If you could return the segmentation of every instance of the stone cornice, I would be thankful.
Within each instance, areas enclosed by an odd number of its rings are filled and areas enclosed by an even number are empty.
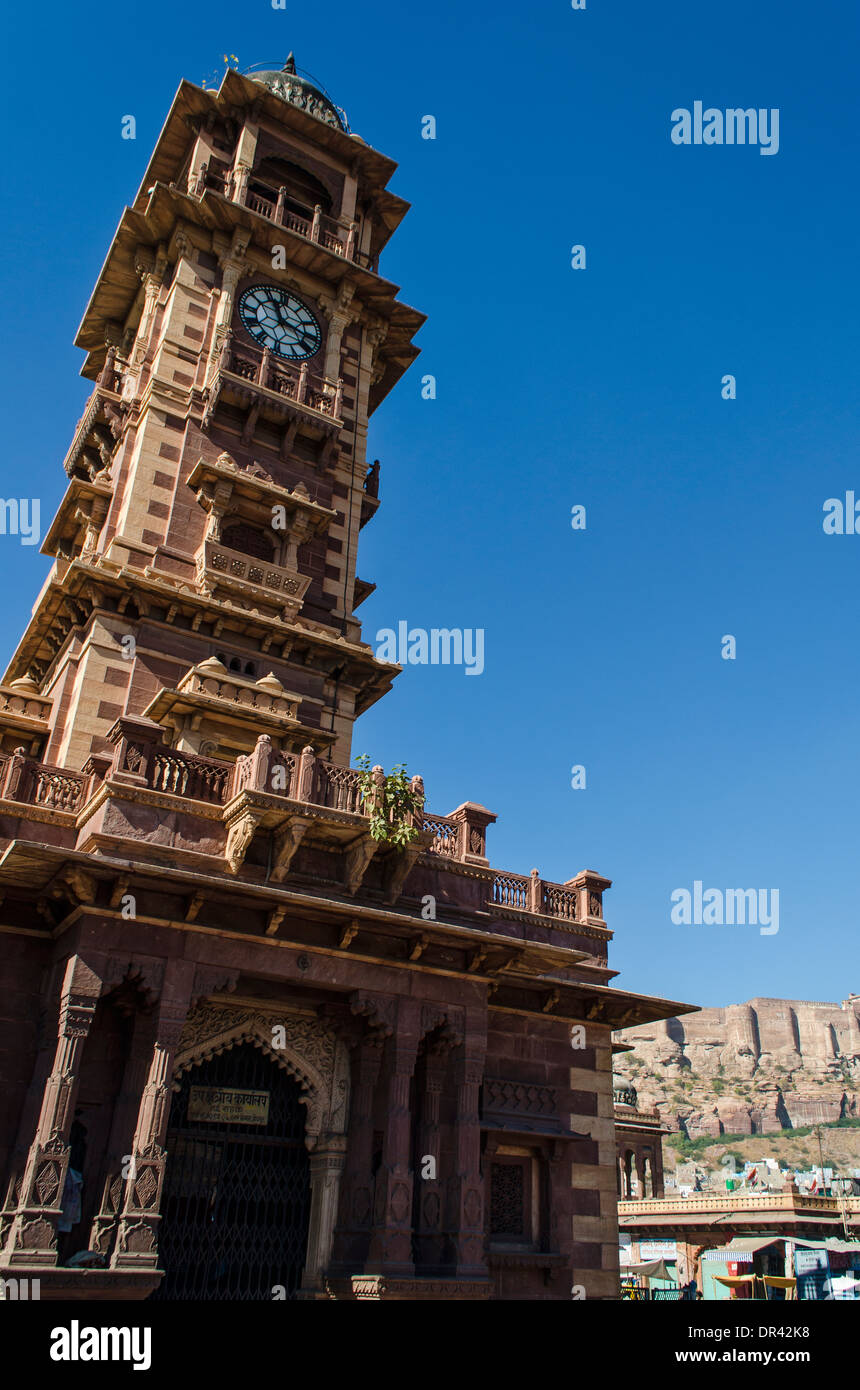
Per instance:
[[[361,302],[379,317],[390,320],[392,343],[398,357],[417,357],[419,349],[410,342],[427,317],[396,299],[400,288],[371,271],[305,241],[301,236],[250,211],[247,207],[207,188],[202,197],[192,196],[166,180],[150,183],[146,199],[123,213],[103,267],[75,339],[76,345],[89,351],[83,374],[93,378],[104,364],[104,321],[124,322],[140,288],[135,266],[144,247],[153,249],[172,236],[177,221],[230,235],[237,229],[247,233],[249,242],[254,238],[271,265],[271,247],[281,242],[314,250],[316,278],[322,277],[322,283],[336,284],[343,277],[345,263],[356,282]]]
[[[100,607],[98,589],[105,588],[124,596],[133,593],[137,601],[149,596],[165,605],[169,613],[184,607],[207,618],[221,619],[224,629],[245,633],[254,628],[262,637],[278,638],[281,645],[308,644],[312,649],[353,662],[368,672],[370,690],[379,686],[379,696],[390,687],[391,680],[401,668],[377,659],[368,645],[353,642],[303,618],[288,624],[276,618],[247,612],[224,601],[205,597],[191,582],[175,582],[148,567],[144,570],[114,564],[100,557],[94,564],[82,559],[56,561],[3,678],[4,684],[25,674],[29,666],[40,659],[45,665],[44,681],[64,646],[38,656],[46,633],[65,604],[89,588],[94,611],[101,611],[106,618],[121,621],[122,614]],[[147,620],[157,626],[166,620],[143,613]],[[80,625],[85,620],[70,614],[70,626]],[[359,679],[358,688],[364,689],[364,683]]]
[[[300,950],[306,952],[385,964],[385,968],[443,975],[479,986],[489,984],[499,992],[491,1007],[564,1022],[581,1020],[610,1028],[623,1025],[616,1019],[602,1017],[607,1012],[621,1013],[641,1022],[682,1013],[688,1006],[618,990],[611,986],[518,972],[504,966],[520,960],[526,965],[530,957],[576,966],[568,949],[512,939],[487,930],[450,923],[430,923],[421,918],[349,899],[337,899],[281,887],[229,880],[224,873],[201,873],[170,864],[115,858],[108,852],[125,844],[116,837],[97,837],[102,841],[98,855],[15,842],[0,860],[0,887],[6,877],[19,881],[23,867],[15,868],[16,848],[27,858],[25,881],[37,891],[56,878],[61,866],[85,867],[101,879],[115,875],[149,877],[185,886],[189,893],[223,899],[226,891],[250,902],[257,901],[268,913],[286,904],[331,916],[337,921],[351,919],[367,925],[374,923],[400,928],[416,939],[439,936],[441,944],[486,946],[489,950],[501,952],[501,963],[488,972],[472,973],[421,960],[420,964],[301,942],[208,928],[196,922],[169,922],[178,929]],[[112,915],[110,910],[92,905],[88,910],[99,915]],[[534,996],[535,1007],[524,1007],[522,1000]]]

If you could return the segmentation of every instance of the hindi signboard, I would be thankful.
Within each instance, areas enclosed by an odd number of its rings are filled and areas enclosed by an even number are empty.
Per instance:
[[[677,1260],[677,1241],[670,1239],[642,1241],[639,1248],[639,1259],[644,1262],[648,1262],[660,1259],[671,1261]]]
[[[191,1086],[189,1094],[187,1120],[193,1121],[234,1125],[240,1124],[255,1125],[264,1125],[268,1124],[270,1092],[227,1087]]]

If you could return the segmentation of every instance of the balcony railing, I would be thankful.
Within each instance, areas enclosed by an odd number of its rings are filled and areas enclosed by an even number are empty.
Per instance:
[[[695,1195],[656,1199],[637,1199],[618,1201],[619,1215],[678,1215],[705,1214],[724,1215],[732,1212],[757,1211],[778,1213],[804,1209],[822,1212],[840,1212],[840,1199],[833,1197],[820,1197],[790,1191],[779,1194],[763,1194],[755,1193]],[[850,1213],[852,1209],[852,1199],[847,1199],[845,1205]],[[860,1210],[860,1201],[853,1199],[856,1204],[855,1210]]]
[[[216,804],[223,804],[231,775],[230,765],[218,761],[186,754],[178,754],[171,750],[154,748],[147,764],[147,784],[151,789]]]
[[[590,902],[585,912],[581,900],[582,891],[580,887],[575,887],[542,880],[535,872],[529,876],[501,873],[495,875],[493,881],[493,902],[499,907],[540,914],[572,922],[579,922],[585,915],[599,916],[599,912],[591,912],[591,908],[600,904]]]
[[[309,576],[303,576],[299,572],[227,547],[217,541],[206,539],[196,555],[198,575],[206,578],[210,585],[250,584],[270,592],[274,601],[298,605],[311,581]]]
[[[303,407],[336,421],[340,421],[343,396],[343,384],[341,380],[334,382],[311,373],[304,362],[298,370],[274,359],[267,349],[257,359],[238,353],[227,339],[218,364],[219,371],[228,372],[244,381],[261,386]]]
[[[0,767],[0,799],[61,811],[76,812],[85,802],[92,780],[90,775],[46,764],[27,756],[22,748],[11,755],[3,757]]]
[[[428,847],[430,852],[445,857],[456,859],[460,857],[461,831],[461,822],[456,821],[451,817],[430,815],[426,814],[423,819],[423,830],[432,833],[433,838]]]
[[[218,160],[202,164],[189,181],[189,191],[200,197],[207,190],[215,191],[270,221],[343,258],[366,268],[373,268],[369,257],[358,249],[358,222],[329,217],[318,204],[304,216],[286,205],[295,201],[286,185],[276,189],[255,178],[252,187],[243,181],[236,189],[232,170]]]
[[[39,762],[20,749],[11,755],[0,755],[0,800],[72,813],[81,811],[103,778],[222,808],[244,792],[262,792],[352,817],[370,818],[363,794],[364,779],[360,771],[319,758],[309,746],[299,753],[276,749],[266,735],[260,737],[253,751],[232,763],[179,751],[162,744],[157,727],[149,720],[123,715],[107,735],[115,747],[112,759],[95,759],[96,769],[78,772]],[[500,913],[535,914],[570,922],[599,919],[599,888],[607,882],[586,871],[566,886],[542,880],[535,869],[530,876],[488,871],[493,891],[487,906]],[[411,779],[415,807],[411,824],[422,833],[421,848],[445,861],[477,862],[467,851],[478,823],[486,825],[487,813],[467,802],[453,817],[425,812],[421,778]],[[380,768],[374,769],[373,797],[384,792],[385,776]],[[621,1088],[626,1096],[633,1089]]]
[[[358,771],[317,757],[308,748],[300,755],[258,745],[253,752],[238,759],[230,793],[234,797],[244,790],[261,790],[280,794],[293,800],[355,815],[365,815],[361,789],[361,777]]]
[[[531,884],[529,878],[517,875],[500,873],[493,878],[493,902],[500,906],[525,911],[530,910]]]

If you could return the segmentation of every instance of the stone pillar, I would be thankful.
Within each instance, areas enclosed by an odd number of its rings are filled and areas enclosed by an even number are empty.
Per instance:
[[[48,984],[41,997],[41,1013],[37,1041],[37,1053],[30,1083],[24,1098],[15,1145],[8,1163],[9,1173],[5,1203],[0,1215],[0,1251],[4,1248],[7,1234],[15,1211],[32,1140],[36,1130],[46,1084],[51,1071],[57,1043],[62,976],[59,967],[55,966]]]
[[[345,1161],[347,1142],[346,1135],[330,1135],[321,1136],[310,1157],[310,1177],[311,1193],[309,1229],[306,1260],[302,1281],[302,1291],[311,1292],[322,1289],[322,1275],[328,1268],[331,1258],[341,1179]]]
[[[340,1207],[334,1246],[334,1263],[340,1273],[351,1274],[362,1269],[367,1254],[373,1214],[373,1147],[374,1103],[382,1059],[383,1038],[375,1032],[362,1038],[357,1045],[354,1059],[350,1109],[350,1121],[345,1170],[341,1186]]]
[[[204,185],[200,181],[201,168],[205,170],[211,160],[218,158],[218,153],[215,146],[213,128],[214,122],[211,115],[195,123],[197,135],[192,151],[189,170],[188,192],[201,196],[204,190]]]
[[[649,1199],[654,1197],[653,1163],[650,1153],[646,1153],[642,1156],[643,1184],[643,1197]]]
[[[131,1151],[128,1177],[125,1182],[115,1250],[111,1258],[111,1269],[155,1270],[158,1262],[157,1240],[160,1221],[160,1205],[166,1161],[163,1143],[169,1118],[172,1078],[175,1056],[190,1004],[194,971],[193,963],[176,960],[168,963],[162,996],[158,1008],[147,1079],[142,1093]]]
[[[343,332],[356,317],[356,313],[350,307],[355,287],[347,279],[339,284],[336,298],[325,298],[321,301],[327,312],[328,320],[328,331],[326,337],[326,349],[324,369],[324,376],[331,381],[337,381],[341,375],[340,366]]]
[[[210,382],[218,368],[224,347],[230,336],[233,307],[238,284],[246,270],[245,257],[249,237],[249,233],[237,229],[233,236],[229,251],[220,258],[222,277],[207,367],[206,384]]]
[[[155,1041],[156,1017],[138,1012],[135,1016],[133,1032],[120,1090],[115,1104],[104,1170],[105,1174],[99,1210],[93,1220],[88,1248],[109,1257],[115,1241],[123,1200],[127,1163],[132,1157],[136,1120],[144,1087],[147,1080]]]
[[[486,855],[486,828],[497,820],[497,816],[478,804],[466,802],[460,805],[451,814],[451,819],[456,821],[460,826],[459,857],[463,861],[484,867],[489,866],[489,860]]]
[[[658,1199],[664,1198],[664,1177],[662,1143],[662,1135],[655,1145],[653,1164],[653,1185],[654,1187],[653,1196]]]
[[[483,1078],[486,1048],[486,1012],[468,1010],[464,1043],[453,1063],[456,1088],[455,1148],[456,1172],[449,1185],[449,1205],[454,1241],[456,1274],[467,1277],[486,1277],[487,1271],[484,1244],[484,1185],[480,1167],[480,1139],[479,1092]]]
[[[637,1149],[634,1158],[637,1183],[637,1195],[640,1200],[645,1198],[646,1194],[645,1171],[645,1165],[643,1156],[641,1150]]]
[[[413,1179],[410,1163],[411,1136],[410,1089],[420,1038],[419,1008],[415,1000],[400,998],[398,1002],[395,1029],[386,1046],[386,1112],[382,1162],[375,1181],[374,1220],[366,1272],[408,1277],[414,1273],[411,1248]]]
[[[45,1084],[37,1127],[22,1177],[20,1191],[9,1227],[3,1261],[9,1265],[55,1265],[57,1260],[57,1223],[62,1211],[62,1202],[69,1158],[69,1133],[73,1118],[83,1047],[90,1030],[101,988],[101,981],[78,955],[69,958],[62,984],[57,1042],[53,1066]]]
[[[416,1244],[419,1264],[434,1272],[442,1266],[445,1252],[444,1217],[444,1188],[441,1171],[441,1133],[440,1120],[441,1100],[448,1063],[448,1048],[436,1046],[426,1053],[423,1074],[423,1089],[418,1101],[420,1108],[420,1123],[417,1154],[418,1170],[415,1176],[418,1197],[417,1210]],[[434,1177],[424,1177],[422,1171],[426,1159],[433,1159]]]
[[[155,316],[156,307],[167,263],[166,252],[164,246],[159,246],[155,257],[148,250],[142,250],[135,263],[135,270],[141,280],[144,291],[144,302],[130,361],[130,371],[134,376],[138,373],[144,361]]]

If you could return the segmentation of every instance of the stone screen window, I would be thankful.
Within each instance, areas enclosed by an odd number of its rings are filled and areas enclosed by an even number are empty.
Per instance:
[[[274,545],[273,539],[258,527],[242,522],[230,524],[223,528],[221,539],[223,546],[272,564],[273,559]]]
[[[490,1163],[488,1216],[490,1241],[495,1244],[529,1244],[533,1238],[531,1218],[531,1162],[526,1158],[497,1158]]]

